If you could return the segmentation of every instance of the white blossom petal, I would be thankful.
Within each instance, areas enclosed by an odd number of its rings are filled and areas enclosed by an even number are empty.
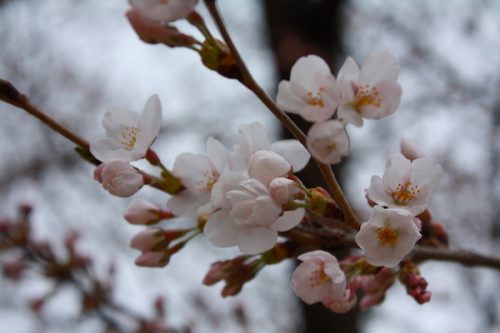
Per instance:
[[[204,233],[212,244],[218,247],[229,247],[238,245],[239,236],[246,231],[234,222],[229,215],[229,210],[220,210],[210,215],[204,227]]]
[[[307,146],[313,157],[326,164],[335,164],[340,162],[341,158],[348,155],[349,151],[349,140],[343,123],[336,120],[332,120],[327,122],[314,124],[309,131],[306,140]]]
[[[360,77],[360,81],[364,84],[376,85],[380,82],[388,80],[389,81],[394,81],[397,79],[399,71],[399,65],[397,59],[393,55],[386,51],[374,53],[368,56],[361,67]]]
[[[302,220],[305,214],[305,209],[301,208],[290,211],[285,211],[282,216],[281,216],[272,224],[272,228],[277,231],[287,231],[298,225]]]
[[[242,253],[251,255],[261,253],[271,249],[275,244],[277,240],[278,236],[277,232],[271,229],[267,228],[245,228],[245,231],[239,235],[238,240],[238,247]]]
[[[310,155],[306,148],[297,140],[289,139],[291,140],[283,140],[277,141],[271,144],[269,148],[270,150],[275,152],[282,156],[287,162],[291,165],[293,172],[297,172],[301,170],[306,166],[310,159]]]
[[[197,212],[198,208],[208,203],[210,199],[209,193],[203,193],[193,192],[188,189],[185,189],[170,198],[167,203],[167,207],[177,216],[195,216]]]

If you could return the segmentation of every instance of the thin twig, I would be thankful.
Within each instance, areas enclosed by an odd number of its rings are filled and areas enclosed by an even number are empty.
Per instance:
[[[43,123],[72,142],[89,152],[89,143],[85,140],[53,119],[43,112],[37,107],[33,105],[27,96],[21,93],[8,81],[0,79],[0,100],[1,100],[11,105],[24,110],[41,121]]]
[[[232,40],[228,32],[215,4],[216,0],[205,0],[206,5],[218,28],[223,38],[230,50],[239,68],[242,82],[248,89],[252,91],[283,125],[291,132],[294,137],[304,145],[306,144],[306,136],[302,131],[276,104],[267,94],[256,81],[251,74]],[[330,166],[322,163],[314,159],[320,170],[330,190],[333,197],[340,207],[345,217],[345,222],[359,230],[360,224],[338,182]]]
[[[451,262],[459,263],[465,266],[479,266],[492,268],[500,270],[500,258],[496,258],[491,256],[485,255],[470,251],[456,249],[442,248],[437,248],[422,246],[416,246],[411,255],[411,258],[416,261],[433,260]]]

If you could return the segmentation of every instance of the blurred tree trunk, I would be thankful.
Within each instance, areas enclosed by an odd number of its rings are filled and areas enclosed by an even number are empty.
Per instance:
[[[269,40],[274,54],[280,80],[289,78],[291,68],[298,58],[310,54],[317,54],[329,63],[333,71],[339,67],[339,62],[344,60],[345,54],[342,40],[343,30],[342,13],[347,0],[263,0],[268,27]],[[321,305],[308,306],[303,305],[304,333],[326,333],[334,332],[352,333],[356,332],[357,313],[353,311],[347,314],[340,315],[334,314]],[[314,165],[310,165],[299,175],[307,185],[324,185],[318,171]],[[296,117],[292,117],[306,132],[310,125]],[[340,178],[341,172],[340,168],[335,168],[336,175]],[[283,130],[283,136],[290,136],[287,132]]]

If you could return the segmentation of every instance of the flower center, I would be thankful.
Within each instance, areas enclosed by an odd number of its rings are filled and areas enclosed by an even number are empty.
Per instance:
[[[204,173],[204,177],[203,180],[199,181],[197,184],[199,190],[203,192],[211,192],[212,189],[214,185],[218,180],[220,175],[217,171],[213,170]]]
[[[359,112],[362,107],[371,105],[378,108],[381,106],[381,100],[379,97],[379,92],[377,88],[369,85],[364,85],[366,86],[358,87],[357,90],[355,100],[353,104],[354,109]]]
[[[135,145],[137,140],[138,128],[134,127],[127,127],[121,134],[121,139],[122,137],[121,143],[126,149],[131,150]]]
[[[308,97],[307,99],[307,103],[312,106],[324,107],[324,103],[320,96],[319,97],[319,93],[314,93],[310,91],[307,92]],[[321,91],[323,89],[320,89],[320,93]]]
[[[319,268],[311,272],[311,274],[309,277],[309,281],[310,287],[316,287],[323,284],[331,282],[331,278],[324,272],[324,266],[323,262]]]
[[[413,185],[413,187],[411,182],[406,182],[402,184],[398,184],[396,191],[392,193],[392,197],[395,204],[400,205],[407,205],[411,200],[415,199],[417,195],[420,191],[419,187],[417,185]]]
[[[394,246],[397,242],[399,235],[399,230],[391,227],[390,225],[384,225],[386,226],[377,229],[377,236],[379,240],[380,243],[385,246]]]

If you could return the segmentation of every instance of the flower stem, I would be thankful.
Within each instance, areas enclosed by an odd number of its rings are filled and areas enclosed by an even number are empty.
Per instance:
[[[205,0],[206,5],[225,42],[229,48],[239,68],[241,76],[241,82],[258,97],[261,101],[286,128],[291,132],[293,136],[305,146],[306,144],[306,136],[302,131],[276,104],[267,94],[256,81],[251,74],[232,40],[221,17],[215,4],[216,0]],[[341,188],[330,166],[322,163],[314,159],[331,192],[332,196],[338,204],[344,214],[345,222],[359,230],[360,224]]]

